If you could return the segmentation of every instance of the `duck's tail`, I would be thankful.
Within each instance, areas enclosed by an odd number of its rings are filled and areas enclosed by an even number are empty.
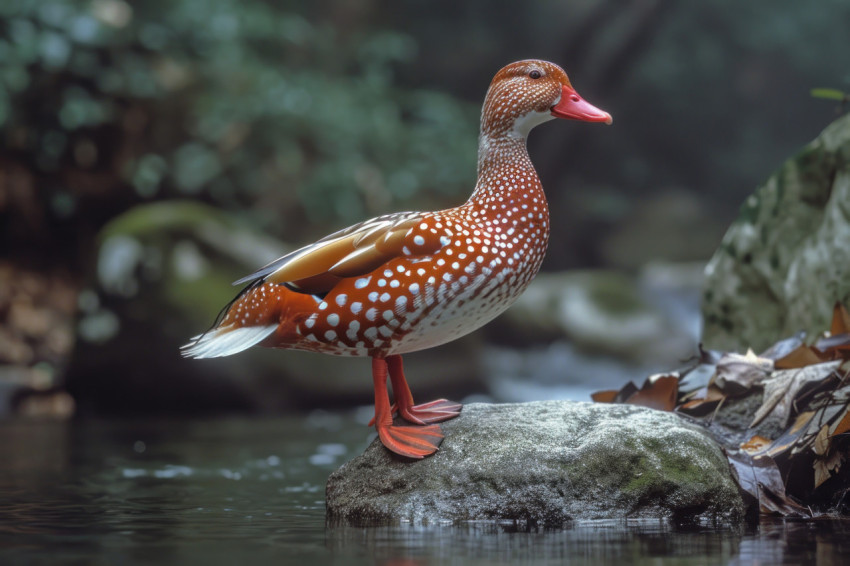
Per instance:
[[[278,327],[277,323],[272,325],[238,327],[234,325],[221,326],[214,328],[203,334],[194,337],[190,343],[181,346],[181,355],[188,358],[208,358],[228,356],[238,353],[261,342],[273,333]]]
[[[181,354],[188,358],[207,358],[229,356],[240,352],[260,343],[278,329],[280,320],[278,315],[281,295],[276,286],[265,286],[262,281],[257,281],[246,287],[229,303],[221,311],[212,327],[207,331],[192,338],[190,342],[181,347]]]

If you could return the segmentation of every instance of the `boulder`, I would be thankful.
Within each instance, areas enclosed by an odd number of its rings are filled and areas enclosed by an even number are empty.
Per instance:
[[[360,455],[330,475],[326,500],[329,521],[339,524],[376,524],[403,521],[418,523],[473,520],[513,520],[555,527],[571,520],[652,517],[688,520],[707,517],[735,520],[743,516],[744,507],[725,458],[718,445],[699,428],[672,414],[635,406],[551,401],[519,404],[468,404],[458,418],[442,424],[446,438],[437,454],[416,462],[390,453],[376,440]]]
[[[784,165],[744,203],[739,216],[727,232],[706,270],[707,277],[702,310],[704,315],[704,343],[711,348],[725,350],[764,349],[781,338],[803,331],[812,334],[829,327],[833,304],[837,301],[847,303],[850,298],[850,150],[850,114],[835,121],[820,136]]]

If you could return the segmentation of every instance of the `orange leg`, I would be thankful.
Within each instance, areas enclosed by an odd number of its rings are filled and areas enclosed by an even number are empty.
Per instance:
[[[418,405],[414,405],[413,398],[404,375],[401,355],[391,355],[386,358],[394,396],[399,414],[406,420],[415,424],[422,425],[441,422],[457,417],[461,411],[462,405],[445,399],[441,399]]]
[[[393,411],[389,403],[389,398],[386,385],[388,369],[386,360],[378,358],[372,358],[372,367],[375,396],[375,416],[373,420],[382,443],[388,449],[403,456],[419,459],[432,454],[437,451],[439,445],[443,438],[439,425],[436,424],[418,427],[392,425],[392,418]]]

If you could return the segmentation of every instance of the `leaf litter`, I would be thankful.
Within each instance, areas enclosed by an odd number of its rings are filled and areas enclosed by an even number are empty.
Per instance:
[[[704,424],[711,433],[713,424],[725,402],[762,397],[739,432],[744,440],[730,446],[728,440],[715,436],[724,447],[733,476],[746,497],[756,505],[760,513],[792,517],[813,517],[812,504],[824,503],[847,510],[845,500],[850,492],[850,476],[839,473],[850,452],[850,314],[842,304],[836,302],[829,331],[808,345],[803,334],[783,339],[758,355],[749,349],[745,354],[700,349],[699,354],[688,367],[679,371],[648,377],[639,389],[632,381],[619,390],[600,391],[591,395],[595,402],[635,404],[678,413]],[[752,431],[768,420],[779,424],[781,432],[770,438]]]

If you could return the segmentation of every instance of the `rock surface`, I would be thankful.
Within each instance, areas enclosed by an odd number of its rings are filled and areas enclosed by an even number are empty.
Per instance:
[[[702,430],[672,414],[634,406],[550,401],[520,404],[468,404],[459,418],[442,424],[446,437],[437,455],[415,462],[389,453],[377,440],[363,453],[330,475],[327,487],[328,520],[345,524],[368,524],[407,521],[418,523],[471,520],[517,520],[557,527],[571,520],[635,517],[660,517],[680,519],[715,516],[734,520],[743,515],[743,504],[722,451]]]
[[[703,307],[704,321],[704,343],[711,348],[726,350],[763,349],[780,339],[802,331],[812,334],[828,328],[834,302],[850,300],[850,142],[850,114],[837,120],[799,154],[788,161],[744,203],[738,218],[728,231],[706,270],[707,278]]]

